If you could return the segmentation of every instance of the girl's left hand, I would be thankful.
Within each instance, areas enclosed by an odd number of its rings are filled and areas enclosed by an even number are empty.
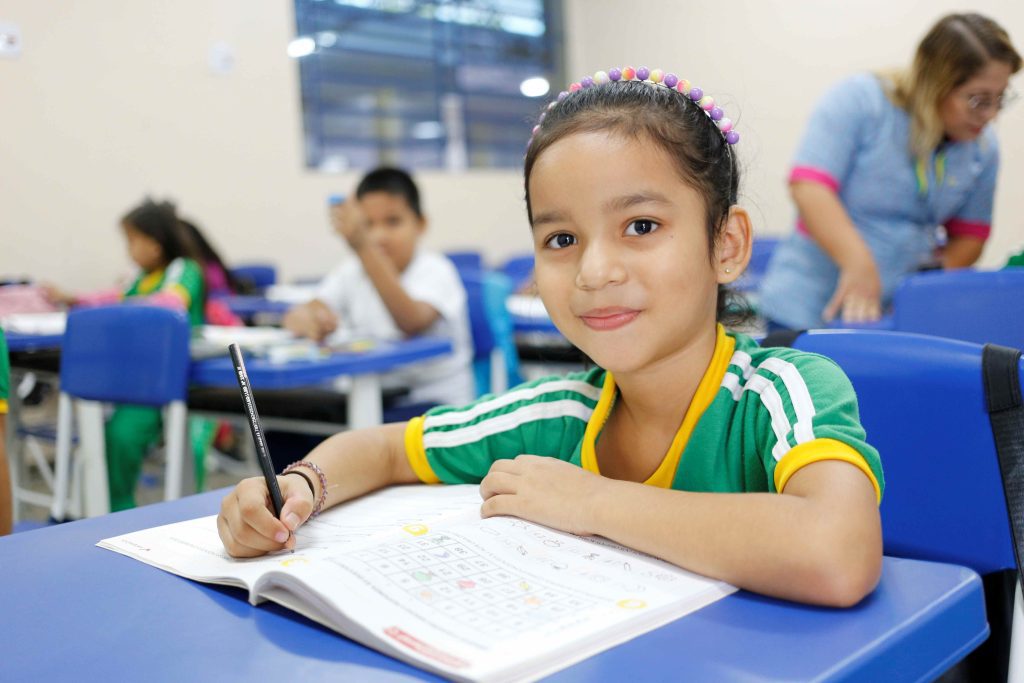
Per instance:
[[[334,229],[349,245],[357,253],[365,244],[369,235],[369,221],[356,200],[352,199],[340,204],[330,206],[330,219]]]
[[[603,501],[602,493],[610,480],[587,471],[578,466],[555,458],[530,455],[521,455],[513,460],[497,460],[481,483],[480,491],[484,502],[481,509],[482,517],[509,515],[579,535],[587,535],[595,533],[592,527],[593,512]]]

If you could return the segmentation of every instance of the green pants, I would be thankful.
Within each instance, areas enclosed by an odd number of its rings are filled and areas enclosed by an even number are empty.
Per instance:
[[[143,459],[150,449],[160,441],[163,428],[162,415],[159,409],[130,405],[118,405],[105,427],[106,455],[111,512],[135,507],[135,492]],[[197,418],[189,418],[190,443],[195,460],[195,479],[197,492],[203,490],[205,475],[205,456],[216,430],[216,421]]]

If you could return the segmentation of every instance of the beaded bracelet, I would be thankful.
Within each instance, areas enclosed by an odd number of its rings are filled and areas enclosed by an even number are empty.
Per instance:
[[[311,491],[312,496],[315,501],[316,497],[316,491],[315,486],[312,479],[307,475],[303,473],[298,468],[285,472],[283,472],[281,476],[289,474],[298,476],[304,480],[307,484]]]
[[[302,460],[293,463],[287,466],[281,474],[284,475],[303,467],[310,469],[317,475],[321,488],[319,497],[315,503],[309,518],[317,516],[322,510],[326,499],[327,491],[327,481],[326,476],[320,467],[314,463],[308,461]]]

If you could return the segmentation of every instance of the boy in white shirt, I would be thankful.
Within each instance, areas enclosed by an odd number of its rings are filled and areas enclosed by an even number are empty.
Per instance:
[[[448,337],[453,344],[453,353],[436,362],[412,367],[397,378],[411,388],[410,401],[461,405],[476,398],[472,370],[472,350],[465,289],[454,265],[444,255],[425,249],[418,243],[428,224],[421,210],[418,189],[409,174],[397,168],[379,168],[367,174],[357,186],[355,199],[331,206],[330,217],[334,229],[345,239],[355,256],[339,265],[320,283],[314,300],[291,309],[284,318],[284,326],[296,334],[320,341],[341,329],[386,340],[422,334]]]

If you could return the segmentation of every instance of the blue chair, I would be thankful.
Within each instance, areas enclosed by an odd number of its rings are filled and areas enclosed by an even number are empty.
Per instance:
[[[65,519],[70,503],[77,513],[92,516],[110,511],[101,402],[132,404],[164,408],[164,440],[166,453],[165,500],[181,497],[186,472],[187,416],[186,405],[190,359],[189,349],[190,327],[185,313],[165,308],[145,305],[122,304],[77,310],[69,314],[62,345],[54,492],[51,514],[57,520]],[[79,442],[73,473],[71,446],[72,410],[78,400]]]
[[[885,554],[966,565],[981,574],[1007,570],[1018,571],[1002,477],[987,407],[982,367],[983,346],[939,337],[883,331],[820,330],[802,333],[793,344],[794,348],[825,355],[835,360],[850,378],[858,396],[862,421],[870,441],[881,452],[886,484],[881,510]],[[1011,647],[1011,660],[1024,665],[1024,638],[1016,637]],[[1022,613],[1020,588],[1016,590],[1015,618]],[[1024,366],[1019,364],[1016,379],[1019,383]]]
[[[981,343],[993,343],[1016,348],[1024,348],[1024,270],[979,271],[965,270],[924,272],[907,277],[895,290],[893,300],[893,329]]]
[[[478,395],[501,392],[521,381],[518,372],[518,357],[513,338],[512,320],[505,303],[512,290],[510,279],[495,271],[477,271],[467,270],[460,272],[467,295],[467,301],[474,351],[474,370]]]
[[[268,264],[252,263],[254,264],[244,264],[231,268],[232,275],[241,282],[247,284],[257,291],[261,291],[277,283],[277,272],[275,266]]]
[[[751,257],[747,267],[740,279],[736,283],[735,287],[738,291],[749,293],[759,290],[761,281],[767,269],[772,254],[780,241],[778,238],[768,237],[757,237],[752,243]]]
[[[519,255],[508,258],[502,265],[500,269],[512,282],[513,291],[517,291],[529,281],[533,274],[535,263],[535,259],[533,253]]]
[[[480,252],[471,250],[465,251],[453,251],[445,252],[445,256],[452,262],[460,273],[467,271],[472,272],[484,270],[483,258]]]

